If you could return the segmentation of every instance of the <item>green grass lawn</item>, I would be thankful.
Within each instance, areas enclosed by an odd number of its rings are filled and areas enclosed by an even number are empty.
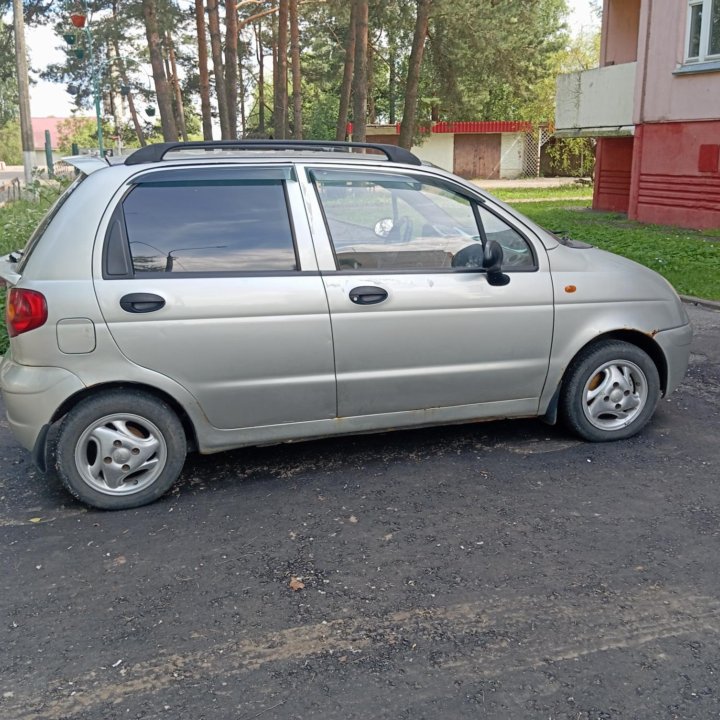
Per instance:
[[[510,188],[488,188],[487,191],[500,199],[510,203],[515,200],[534,201],[573,198],[584,198],[591,199],[593,192],[592,186],[579,184],[572,184],[552,187],[532,188],[524,188],[520,187]]]
[[[720,228],[714,230],[696,231],[664,226],[646,225],[630,221],[623,214],[591,211],[585,201],[556,201],[517,204],[517,209],[538,224],[553,231],[561,231],[569,236],[634,260],[657,271],[670,281],[679,293],[720,301]]]

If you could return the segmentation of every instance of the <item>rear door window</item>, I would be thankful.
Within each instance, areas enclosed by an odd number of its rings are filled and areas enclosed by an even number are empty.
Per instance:
[[[164,179],[143,182],[130,191],[122,203],[122,217],[112,224],[108,237],[108,245],[124,241],[129,251],[129,272],[116,272],[110,267],[110,276],[159,274],[190,275],[294,272],[299,269],[283,179],[250,179],[214,178],[183,180]],[[112,262],[115,256],[111,251],[106,257]]]

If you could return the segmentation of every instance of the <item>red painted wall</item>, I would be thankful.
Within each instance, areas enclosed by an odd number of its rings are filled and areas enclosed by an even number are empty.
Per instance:
[[[720,121],[645,124],[637,128],[629,217],[645,222],[703,229],[720,227]]]
[[[618,138],[604,138],[598,139],[596,150],[595,183],[593,202],[594,209],[618,212],[627,212],[630,200],[631,174],[634,141],[632,137],[620,137]]]

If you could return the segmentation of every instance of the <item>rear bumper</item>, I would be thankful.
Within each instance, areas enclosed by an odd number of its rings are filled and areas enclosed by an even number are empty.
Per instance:
[[[655,336],[655,340],[661,348],[665,356],[667,365],[667,385],[665,391],[666,396],[676,389],[685,377],[689,362],[692,334],[692,327],[689,323],[683,326],[659,332]]]
[[[54,367],[36,367],[17,364],[9,357],[5,357],[0,368],[0,386],[10,428],[20,444],[27,449],[37,451],[36,444],[43,427],[49,424],[53,415],[65,400],[85,387],[78,377],[65,369]]]

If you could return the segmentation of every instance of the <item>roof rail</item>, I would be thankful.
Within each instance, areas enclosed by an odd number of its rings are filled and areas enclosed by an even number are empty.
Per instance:
[[[149,145],[137,150],[126,158],[125,165],[132,165],[156,162],[160,162],[168,152],[176,150],[184,150],[203,149],[207,150],[222,149],[251,150],[296,150],[341,151],[349,152],[355,149],[372,149],[384,154],[390,162],[394,162],[415,165],[422,165],[420,159],[408,150],[394,145],[332,141],[310,140],[222,140],[215,141],[168,142]]]

